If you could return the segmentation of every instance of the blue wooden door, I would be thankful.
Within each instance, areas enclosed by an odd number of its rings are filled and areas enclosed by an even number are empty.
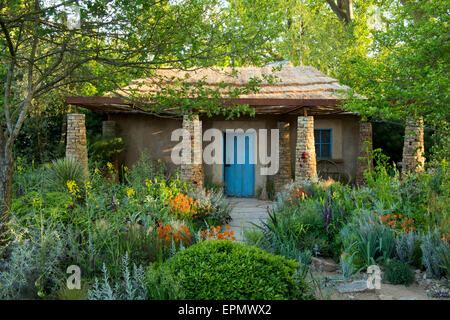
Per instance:
[[[225,191],[228,196],[243,197],[250,197],[254,196],[255,169],[254,152],[254,137],[250,135],[228,134],[224,133],[224,172]]]

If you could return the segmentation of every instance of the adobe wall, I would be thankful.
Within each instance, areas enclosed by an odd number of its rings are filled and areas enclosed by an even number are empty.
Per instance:
[[[182,127],[182,119],[176,120],[136,114],[132,115],[118,114],[110,114],[110,120],[115,121],[117,128],[117,135],[123,137],[126,145],[126,149],[122,156],[122,162],[130,167],[137,161],[142,150],[147,149],[150,156],[153,160],[162,159],[167,165],[171,173],[178,167],[171,162],[171,150],[177,143],[170,140],[172,131]],[[358,152],[359,126],[359,118],[352,116],[342,116],[340,117],[314,117],[314,128],[331,128],[333,133],[332,148],[333,160],[339,160],[338,169],[349,173],[354,180],[356,171]],[[266,116],[258,115],[254,118],[248,117],[242,117],[236,120],[226,120],[220,117],[208,118],[201,118],[203,132],[212,127],[220,130],[231,129],[270,129],[277,129],[279,121],[288,122],[290,131],[291,167],[292,180],[294,178],[296,141],[297,137],[297,116],[280,116],[272,115]],[[212,182],[219,184],[223,182],[223,165],[205,165],[203,169],[206,178]],[[260,175],[261,166],[258,161],[255,167],[255,194],[257,189],[263,186],[267,177]],[[203,142],[203,148],[207,146],[211,142]],[[270,135],[268,139],[270,153]]]
[[[125,144],[125,149],[120,160],[126,165],[130,167],[138,160],[141,153],[146,148],[150,157],[153,160],[161,159],[165,162],[170,172],[174,173],[177,166],[172,163],[171,158],[171,154],[172,148],[179,142],[171,142],[171,135],[172,131],[182,127],[182,119],[177,120],[137,114],[130,115],[122,114],[110,114],[110,120],[116,121],[117,131],[117,136],[123,137]]]

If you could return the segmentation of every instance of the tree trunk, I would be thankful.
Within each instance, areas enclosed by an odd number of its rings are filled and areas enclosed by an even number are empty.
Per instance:
[[[8,238],[8,234],[7,233],[8,229],[9,215],[11,206],[12,196],[12,182],[14,167],[14,163],[11,151],[6,151],[5,154],[0,155],[0,247],[5,244]]]

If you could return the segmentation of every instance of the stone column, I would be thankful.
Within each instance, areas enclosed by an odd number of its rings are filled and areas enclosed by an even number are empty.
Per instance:
[[[403,150],[402,169],[402,174],[405,174],[409,172],[418,172],[423,170],[425,161],[424,154],[424,138],[423,119],[421,118],[417,120],[410,119],[406,121],[405,133]]]
[[[87,144],[86,136],[85,115],[83,114],[74,113],[70,114],[67,114],[67,133],[66,154],[66,158],[71,158],[75,159],[83,165],[87,171],[88,167]]]
[[[314,116],[299,116],[297,120],[297,135],[296,148],[295,171],[295,181],[300,182],[306,180],[316,180],[317,178],[316,158],[314,136]]]
[[[288,122],[278,122],[277,125],[279,132],[279,169],[278,173],[274,176],[274,186],[275,192],[281,192],[286,184],[290,183],[291,179],[291,163],[290,140],[290,126]]]
[[[102,136],[105,138],[111,138],[116,136],[116,122],[111,120],[107,120],[102,122]]]
[[[371,158],[372,148],[372,124],[369,122],[365,122],[361,121],[359,124],[359,134],[358,149],[357,170],[355,180],[357,184],[364,184],[364,172],[368,167],[369,163],[368,162],[368,157]],[[372,163],[369,164],[372,166]]]
[[[202,142],[202,123],[197,115],[192,118],[190,120],[188,116],[183,116],[183,128],[189,132],[190,138],[190,146],[191,152],[185,156],[182,160],[180,178],[183,180],[192,182],[197,188],[202,189],[204,179],[203,175]]]

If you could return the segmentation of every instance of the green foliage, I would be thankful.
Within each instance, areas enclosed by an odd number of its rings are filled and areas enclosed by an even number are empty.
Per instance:
[[[417,235],[413,230],[408,233],[402,233],[398,235],[395,239],[395,245],[396,255],[400,261],[407,263],[412,263],[413,261],[414,252],[416,247],[416,241]]]
[[[88,290],[88,286],[82,279],[81,282],[81,288],[79,289],[68,289],[67,286],[64,286],[57,291],[57,299],[60,300],[87,300]]]
[[[198,210],[207,210],[208,214],[205,221],[208,225],[224,225],[231,221],[231,213],[232,209],[227,200],[224,194],[222,189],[215,191],[203,191],[191,192],[189,193],[195,201],[197,201],[198,206]]]
[[[422,262],[422,255],[421,244],[419,239],[416,239],[414,246],[414,249],[411,260],[412,260],[412,265],[420,269],[424,269]]]
[[[89,152],[89,158],[100,163],[103,167],[108,162],[114,162],[122,151],[124,150],[124,143],[122,138],[118,137],[106,137],[97,136],[91,143],[89,147],[88,154]]]
[[[265,243],[264,235],[262,231],[256,228],[245,228],[244,231],[245,244],[257,247],[263,249],[264,249],[265,246],[264,241]]]
[[[158,181],[164,180],[167,175],[167,169],[164,164],[161,160],[155,161],[151,159],[147,150],[141,152],[138,160],[131,169],[130,173],[126,176],[127,182],[131,185],[144,187],[146,179],[153,181]]]
[[[48,162],[52,160],[64,157],[65,149],[65,139],[66,129],[64,125],[64,119],[68,107],[65,103],[65,93],[61,92],[51,92],[35,99],[34,103],[29,115],[25,121],[14,145],[14,153],[16,157],[20,157],[29,163],[34,162],[40,164]]]
[[[340,265],[341,267],[343,279],[344,281],[348,281],[355,271],[355,263],[353,260],[356,253],[355,251],[353,254],[345,254],[341,255]]]
[[[355,80],[348,84],[369,100],[353,100],[346,105],[347,109],[356,111],[365,116],[372,116],[400,120],[423,117],[425,125],[434,130],[436,147],[434,150],[439,159],[448,158],[448,126],[449,113],[448,102],[448,94],[449,80],[447,73],[449,66],[449,35],[447,31],[449,19],[448,12],[448,1],[386,1],[382,8],[382,18],[384,27],[380,30],[373,33],[373,41],[371,45],[372,56],[354,60],[352,71],[356,75]]]
[[[261,226],[257,225],[263,232],[265,236],[266,246],[269,249],[274,253],[284,256],[290,259],[296,259],[302,249],[299,244],[307,233],[308,229],[308,225],[304,224],[299,217],[300,211],[295,211],[286,209],[280,213],[276,212],[270,212],[267,221],[263,222]]]
[[[75,181],[78,187],[83,186],[84,183],[87,177],[86,175],[85,168],[76,160],[72,158],[63,158],[53,162],[49,167],[48,180],[49,185],[56,190],[61,191],[67,190],[67,181]]]
[[[403,284],[409,286],[414,280],[414,274],[408,264],[404,262],[394,259],[387,261],[384,267],[384,274],[386,278],[390,283],[395,284]]]
[[[448,253],[450,249],[448,243],[442,240],[441,241],[441,236],[437,230],[434,230],[422,235],[421,240],[422,262],[423,265],[426,269],[427,273],[431,276],[439,279],[446,271],[448,275]]]
[[[354,234],[354,238],[356,242],[356,251],[364,261],[364,267],[367,267],[381,261],[386,261],[393,256],[395,248],[393,232],[386,227],[380,224],[370,223],[367,217],[363,217],[357,225]],[[352,229],[352,226],[348,227]]]
[[[88,291],[88,300],[146,300],[146,291],[144,283],[145,275],[144,269],[140,266],[136,267],[135,263],[131,272],[129,266],[130,262],[127,254],[126,253],[122,260],[122,280],[115,279],[115,285],[110,285],[109,280],[108,271],[105,265],[103,265],[103,278],[101,284],[96,277],[93,288]]]
[[[23,158],[17,157],[15,164],[12,189],[13,189],[13,195],[18,197],[22,196],[27,193],[34,191],[39,192],[43,188],[45,184],[45,178],[47,174],[47,170],[42,166],[40,166],[33,162],[31,164],[26,162]]]
[[[39,217],[46,219],[52,217],[68,223],[71,219],[72,210],[69,207],[73,206],[73,201],[70,195],[66,192],[50,192],[42,194],[34,191],[21,197],[13,199],[12,204],[11,211],[15,217],[22,220],[22,223],[25,223],[25,220],[31,220],[30,222]],[[34,217],[31,213],[31,212],[35,213]],[[43,218],[39,216],[43,214]]]
[[[260,249],[226,241],[217,241],[213,240],[200,243],[180,252],[165,264],[172,274],[181,276],[184,290],[186,294],[186,299],[299,299],[306,298],[307,286],[303,279],[295,280],[294,275],[298,267],[297,263],[282,257],[269,254]]]
[[[61,286],[61,282],[65,280],[65,256],[68,244],[62,234],[61,229],[41,230],[32,229],[27,232],[31,235],[30,239],[24,237],[28,234],[22,234],[10,244],[7,250],[6,258],[0,258],[0,299],[28,299],[55,298],[55,292]]]
[[[156,263],[152,263],[148,268],[147,267],[145,284],[147,289],[147,294],[149,299],[156,300],[181,300],[185,298],[185,294],[184,290],[182,286],[182,280],[180,275],[173,274],[166,266],[162,266]]]

